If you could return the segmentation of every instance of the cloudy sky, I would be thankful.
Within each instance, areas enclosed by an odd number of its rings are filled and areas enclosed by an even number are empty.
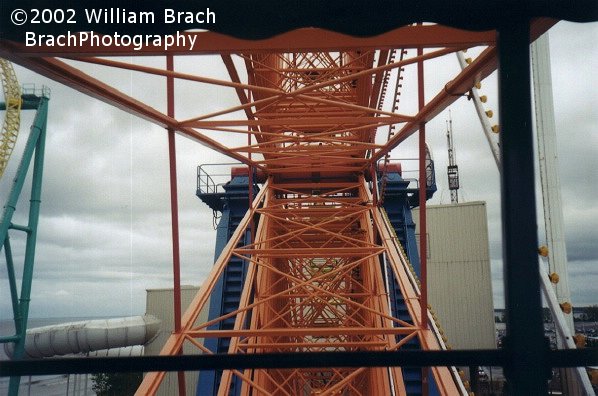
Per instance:
[[[20,83],[45,84],[52,89],[50,107],[42,204],[31,307],[31,317],[117,316],[141,314],[145,311],[145,289],[172,286],[167,137],[163,129],[17,66]],[[581,25],[561,22],[550,31],[553,84],[561,179],[572,294],[574,305],[598,304],[598,197],[597,115],[598,54],[594,46],[598,39],[598,24]],[[461,177],[461,201],[487,201],[494,296],[496,307],[503,307],[500,223],[499,183],[498,173],[472,104],[463,98],[451,107],[457,156]],[[215,240],[211,211],[195,196],[196,168],[198,164],[230,162],[227,158],[185,138],[177,137],[178,179],[180,213],[182,284],[200,284],[211,267]],[[164,109],[164,80],[84,65],[84,70],[159,109]],[[191,84],[176,84],[177,116],[194,115],[199,107],[206,112],[225,103],[237,104],[234,91],[201,85],[201,90]],[[449,203],[450,199],[445,180],[447,162],[445,129],[446,111],[427,125],[429,141],[436,163],[439,190],[431,203]],[[456,57],[452,55],[426,65],[428,100],[459,68]],[[0,202],[4,205],[33,116],[33,112],[24,112],[18,145],[0,185]],[[203,75],[227,78],[219,57],[179,60],[174,67],[181,71],[199,71]],[[0,319],[12,318],[5,269],[2,264],[0,275]],[[498,115],[496,78],[495,73],[483,83],[481,93],[488,96],[486,107]],[[410,139],[393,152],[393,157],[415,157],[415,142]],[[27,186],[13,222],[24,224],[28,198]],[[24,240],[14,232],[11,239],[17,262],[22,262]],[[145,58],[134,62],[162,67],[163,59]],[[407,69],[404,88],[406,97],[414,80]],[[415,111],[405,99],[401,112],[408,113]],[[540,223],[539,234],[543,240],[543,227]]]

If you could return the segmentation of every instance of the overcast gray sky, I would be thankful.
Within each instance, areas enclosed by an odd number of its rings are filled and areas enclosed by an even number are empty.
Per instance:
[[[167,136],[163,129],[17,66],[20,83],[45,84],[52,89],[49,118],[42,204],[31,307],[31,317],[116,316],[138,314],[145,312],[145,289],[172,286],[170,215],[168,180]],[[598,178],[595,171],[598,167],[597,113],[598,61],[598,24],[574,24],[561,22],[550,31],[553,84],[566,234],[570,267],[570,280],[574,305],[598,304]],[[498,173],[471,102],[461,99],[451,107],[457,156],[461,177],[461,198],[467,201],[482,200],[487,202],[495,306],[503,306]],[[230,162],[227,158],[185,138],[177,137],[178,173],[181,243],[182,284],[200,284],[212,265],[215,235],[212,225],[212,213],[195,195],[196,166],[203,163]],[[160,109],[164,110],[164,81],[119,71],[107,71],[86,65],[85,70]],[[200,85],[176,83],[177,116],[196,115],[198,107],[206,112],[225,103],[237,104],[234,91]],[[431,203],[446,203],[450,200],[445,180],[447,162],[445,128],[447,111],[428,124],[429,143],[435,158],[439,190]],[[458,69],[456,57],[452,55],[426,66],[428,100]],[[24,112],[18,145],[0,184],[0,203],[4,204],[33,116],[33,112]],[[226,72],[219,57],[178,60],[175,69],[224,78]],[[3,265],[0,274],[0,319],[12,318],[5,269]],[[482,92],[489,97],[486,107],[498,115],[496,78],[495,73],[483,83]],[[393,151],[393,157],[415,157],[415,145],[412,139]],[[28,201],[26,188],[14,222],[23,224]],[[20,263],[24,246],[22,238],[12,233],[13,250]],[[144,58],[134,62],[162,66],[164,59]],[[414,81],[407,70],[404,93]],[[404,107],[400,112],[413,114],[414,108]],[[539,234],[543,240],[543,229],[540,225]]]

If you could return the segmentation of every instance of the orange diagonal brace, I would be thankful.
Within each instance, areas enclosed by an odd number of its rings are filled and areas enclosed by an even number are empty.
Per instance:
[[[380,233],[383,243],[386,247],[392,269],[399,284],[410,314],[413,319],[416,326],[420,326],[421,320],[420,309],[419,291],[413,277],[407,267],[407,260],[403,255],[402,250],[398,248],[396,238],[393,237],[392,228],[384,218],[380,208],[376,208],[373,213],[374,223]],[[446,395],[459,394],[454,378],[450,369],[445,367],[433,367],[432,372],[441,393]],[[419,339],[423,350],[440,350],[442,349],[439,335],[433,334],[432,330],[426,329],[422,329],[419,333]]]
[[[240,222],[237,228],[219,257],[215,263],[212,270],[209,275],[182,318],[182,333],[173,333],[166,342],[160,353],[162,355],[173,355],[181,348],[186,336],[185,332],[192,327],[210,296],[211,291],[216,283],[218,278],[225,266],[228,262],[232,253],[232,249],[238,242],[245,231],[257,207],[265,197],[268,188],[268,182],[256,197],[253,205]],[[146,395],[153,395],[157,392],[164,374],[159,372],[154,372],[147,374],[135,394],[139,396]]]

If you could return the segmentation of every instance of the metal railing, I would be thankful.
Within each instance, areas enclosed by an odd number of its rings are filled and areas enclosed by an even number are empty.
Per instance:
[[[31,83],[26,83],[28,84],[23,84],[21,87],[21,91],[22,95],[33,95],[39,97],[41,97],[50,98],[51,90],[48,86],[42,85],[40,88],[38,85]]]
[[[417,158],[404,158],[402,159],[388,159],[387,164],[399,162],[402,165],[415,163],[414,169],[401,170],[401,178],[405,181],[409,182],[408,189],[419,189],[419,169],[418,171],[417,166],[419,159]],[[426,187],[429,188],[436,184],[434,161],[430,159],[426,159]],[[382,177],[387,179],[387,173],[383,171]],[[383,164],[384,159],[378,160],[378,165]],[[413,182],[415,185],[411,186]]]
[[[246,166],[238,162],[233,162],[229,163],[203,164],[197,167],[197,192],[201,194],[208,194],[225,193],[223,186],[227,184],[231,179],[231,168],[234,166]],[[254,186],[257,185],[256,180],[257,180],[255,171],[254,169]]]
[[[204,165],[197,166],[197,191],[202,194],[215,193],[218,191],[218,187],[210,175],[204,169]]]

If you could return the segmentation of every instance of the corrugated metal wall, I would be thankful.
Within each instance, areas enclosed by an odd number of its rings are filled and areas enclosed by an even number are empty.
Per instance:
[[[456,349],[495,348],[495,334],[487,219],[485,202],[470,202],[460,204],[433,206],[427,206],[428,254],[428,285],[429,301],[438,318],[451,346]],[[417,224],[419,211],[414,209],[413,216]],[[419,226],[415,231],[419,234]]]
[[[146,313],[151,314],[162,320],[162,326],[159,334],[154,341],[145,347],[145,355],[158,355],[168,337],[174,329],[173,306],[173,289],[148,289],[146,300]],[[167,373],[157,395],[160,396],[167,396],[178,395],[177,373]],[[181,286],[181,302],[184,312],[200,288],[194,286]],[[186,372],[185,377],[187,395],[195,395],[198,376],[198,372]],[[187,345],[184,349],[184,354],[197,354],[201,352],[197,348]],[[200,315],[198,323],[207,321],[207,315],[208,309],[204,309]]]

